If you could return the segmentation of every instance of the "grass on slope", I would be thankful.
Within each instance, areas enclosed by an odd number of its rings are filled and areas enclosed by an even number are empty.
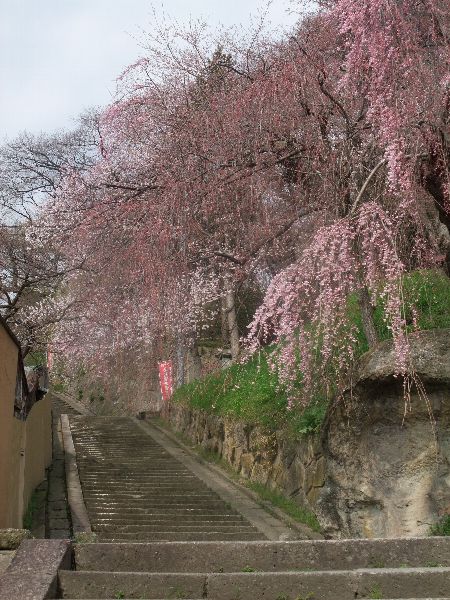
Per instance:
[[[201,380],[194,381],[177,389],[173,398],[175,402],[187,403],[191,407],[219,415],[231,417],[248,422],[257,423],[269,427],[281,428],[289,423],[295,432],[306,434],[315,431],[322,421],[326,408],[326,402],[318,402],[306,408],[302,414],[294,413],[287,409],[288,397],[279,383],[277,374],[269,368],[266,352],[262,351],[245,364],[236,364],[218,373],[210,375]]]
[[[310,510],[298,504],[290,498],[261,484],[254,482],[247,482],[246,485],[252,490],[258,494],[261,499],[269,502],[282,510],[296,521],[306,525],[312,529],[313,531],[320,532],[321,530],[320,524],[315,514]]]
[[[404,318],[410,329],[412,329],[413,313],[416,312],[417,328],[423,330],[450,328],[450,279],[442,272],[431,270],[411,272],[403,278],[403,294],[404,298],[403,313]],[[350,298],[348,303],[350,318],[357,325],[358,335],[358,355],[362,354],[368,350],[368,344],[363,331],[362,320],[355,295]],[[382,302],[378,302],[373,314],[375,327],[381,341],[391,339],[391,333],[384,319],[384,308]]]
[[[267,350],[261,352],[245,364],[234,365],[220,372],[181,387],[174,393],[174,401],[184,403],[194,408],[221,415],[276,428],[287,427],[297,436],[310,434],[318,431],[325,415],[328,401],[325,397],[318,397],[301,412],[287,410],[287,395],[279,383],[277,374],[268,367]],[[450,279],[440,272],[432,271],[421,271],[406,275],[403,282],[404,298],[404,315],[407,323],[413,324],[413,305],[417,312],[417,321],[419,329],[450,328]],[[358,355],[363,354],[369,348],[363,331],[361,316],[355,296],[349,298],[348,307],[350,318],[358,327]],[[383,318],[383,306],[380,301],[375,309],[374,322],[381,340],[389,339],[390,331]]]

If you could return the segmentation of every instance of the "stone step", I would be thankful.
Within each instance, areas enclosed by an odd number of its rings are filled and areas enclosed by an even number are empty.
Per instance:
[[[158,490],[147,492],[136,490],[131,490],[127,493],[116,494],[113,492],[101,491],[93,492],[87,491],[83,493],[87,500],[94,502],[109,502],[112,500],[116,502],[129,502],[130,498],[143,501],[144,500],[159,502],[171,501],[172,504],[181,502],[184,497],[188,504],[204,503],[211,504],[224,504],[222,500],[213,494],[196,494],[191,491],[184,493],[178,491],[171,494],[162,493],[158,493]]]
[[[96,440],[95,444],[89,445],[83,443],[75,434],[74,438],[79,448],[80,457],[89,460],[97,458],[107,461],[107,463],[113,465],[111,458],[117,458],[131,464],[139,464],[144,459],[152,459],[162,462],[168,462],[172,464],[177,464],[172,456],[156,446],[151,446],[144,436],[134,439],[128,439],[124,445],[118,447],[114,444],[110,444],[106,438]],[[135,455],[127,454],[134,445]],[[145,441],[145,445],[141,444]]]
[[[216,496],[212,495],[182,494],[178,493],[179,494],[169,494],[171,495],[159,494],[149,495],[149,497],[144,499],[150,502],[170,504],[174,505],[183,503],[183,498],[186,498],[186,505],[197,505],[226,506],[225,502]],[[99,496],[86,494],[86,500],[95,503],[109,503],[112,501],[118,504],[123,504],[129,502],[129,496],[125,497],[117,497],[105,495],[104,494]]]
[[[255,530],[251,531],[222,532],[218,531],[199,531],[193,532],[180,530],[180,532],[163,530],[146,533],[135,532],[137,533],[111,533],[99,532],[98,537],[100,541],[105,541],[114,542],[123,541],[127,542],[134,541],[167,541],[211,541],[260,540],[264,537]]]
[[[151,440],[145,440],[144,434],[134,438],[124,437],[123,433],[119,433],[124,438],[125,442],[118,447],[117,441],[111,443],[107,437],[97,438],[93,444],[87,444],[76,435],[72,436],[80,448],[80,453],[85,455],[88,458],[97,456],[101,456],[103,459],[108,460],[112,456],[122,457],[131,463],[138,463],[141,458],[151,457],[161,460],[168,460],[174,462],[174,458],[160,447],[152,443]],[[134,444],[135,455],[126,454]],[[144,439],[146,445],[141,445]]]
[[[104,501],[95,501],[87,499],[86,504],[88,512],[101,512],[105,510],[122,510],[126,511],[131,510],[154,510],[168,508],[177,508],[181,510],[197,509],[201,512],[219,512],[228,513],[232,512],[228,507],[222,507],[219,503],[209,502],[194,502],[187,504],[183,504],[179,502],[159,502],[147,500],[144,501],[136,500],[132,503],[128,502]]]
[[[238,516],[211,515],[207,516],[203,515],[173,515],[169,516],[164,513],[151,514],[147,515],[132,515],[125,517],[118,512],[116,517],[105,516],[95,519],[91,519],[91,523],[95,523],[99,525],[111,523],[121,523],[125,524],[134,523],[137,527],[141,523],[151,520],[152,523],[176,523],[180,522],[187,523],[215,523],[222,524],[245,523],[242,517]]]
[[[158,481],[150,482],[135,483],[129,486],[126,482],[122,482],[116,485],[111,485],[100,482],[96,484],[86,484],[80,476],[83,483],[83,487],[87,493],[115,493],[119,494],[137,490],[138,491],[163,494],[170,494],[172,493],[180,495],[185,493],[190,494],[219,497],[213,491],[195,484],[195,482],[183,484],[181,483],[176,485],[169,483],[159,483]]]
[[[151,482],[156,479],[160,480],[175,481],[183,481],[186,476],[185,474],[175,473],[168,473],[165,469],[165,475],[162,475],[159,471],[154,473],[150,472],[146,474],[136,473],[129,471],[125,474],[110,474],[106,469],[102,474],[94,475],[89,467],[79,468],[79,471],[83,476],[87,484],[98,483],[96,482],[103,481],[109,482],[116,484],[125,481],[130,483]]]
[[[117,447],[117,442],[110,443],[107,437],[99,438],[92,444],[87,444],[81,440],[78,436],[74,435],[76,442],[80,449],[80,454],[88,458],[99,456],[108,461],[111,456],[124,458],[131,463],[139,463],[141,459],[150,457],[158,460],[174,462],[174,458],[160,447],[152,444],[151,440],[146,440],[144,435],[134,438],[125,438],[125,443]],[[131,455],[127,453],[134,444],[135,454]],[[145,439],[145,446],[141,445]],[[123,433],[119,434],[123,437]]]
[[[130,465],[138,470],[141,464],[153,464],[155,468],[166,465],[174,467],[183,468],[183,465],[178,463],[169,455],[153,452],[147,452],[139,451],[136,457],[128,455],[131,449],[136,452],[136,448],[132,448],[132,443],[120,453],[114,451],[102,443],[102,450],[88,449],[79,446],[78,455],[81,461],[98,466],[99,462],[104,462],[108,468],[117,469],[123,468],[126,465]],[[145,441],[141,439],[136,443],[137,447]]]
[[[90,477],[88,468],[84,474],[83,468],[79,468],[80,475],[84,478],[84,482],[88,485],[95,485],[99,483],[107,484],[114,486],[124,482],[132,484],[148,483],[149,484],[156,482],[162,484],[189,485],[193,482],[200,482],[196,477],[185,475],[163,476],[159,474],[152,474],[150,473],[145,475],[131,474],[120,476],[111,476],[106,473],[97,477]],[[205,487],[205,483],[201,483],[200,486]]]
[[[80,476],[86,486],[106,485],[112,488],[117,488],[122,485],[127,484],[138,486],[139,485],[155,485],[155,484],[168,487],[188,487],[195,485],[196,487],[208,490],[209,488],[204,484],[199,482],[198,478],[186,477],[162,478],[158,476],[154,477],[125,477],[114,479],[111,478],[106,475],[95,479],[87,479],[86,476],[80,468],[79,470]]]
[[[176,477],[192,476],[192,473],[177,463],[167,463],[167,461],[163,464],[154,460],[149,460],[144,469],[141,467],[137,468],[133,467],[130,471],[130,462],[118,466],[116,462],[109,464],[103,461],[104,469],[98,469],[100,460],[90,461],[79,460],[79,467],[86,469],[88,477],[95,478],[101,477],[106,472],[109,476],[117,478],[127,477],[132,473],[133,477],[145,476]],[[141,465],[142,461],[138,464]]]
[[[136,517],[136,522],[139,522],[144,519],[149,518],[157,518],[161,516],[165,517],[169,515],[180,518],[186,516],[194,515],[199,516],[204,515],[204,518],[208,519],[209,515],[214,515],[223,516],[223,518],[228,518],[228,513],[224,512],[219,514],[217,510],[185,509],[181,508],[177,509],[169,509],[165,512],[163,507],[158,508],[148,508],[144,509],[134,508],[128,508],[122,511],[119,511],[115,509],[93,510],[89,510],[92,520],[100,518],[105,519],[115,518],[119,517],[132,518]]]
[[[59,577],[63,598],[114,598],[120,592],[135,598],[153,599],[163,597],[202,597],[217,600],[293,598],[316,598],[322,600],[344,600],[380,597],[383,592],[386,598],[414,598],[419,599],[444,597],[450,588],[450,568],[422,569],[406,569],[363,569],[355,571],[279,572],[263,573],[164,573],[61,571]]]
[[[171,500],[173,504],[177,499],[179,503],[184,498],[191,504],[199,502],[208,504],[219,503],[223,504],[223,501],[214,495],[196,494],[191,491],[185,494],[178,490],[169,494],[156,490],[149,492],[131,490],[129,493],[123,492],[119,494],[112,492],[106,492],[100,491],[94,492],[86,491],[84,495],[87,501],[98,502],[109,502],[112,500],[116,502],[129,502],[130,498],[139,501],[162,502]]]
[[[99,457],[109,463],[113,465],[111,457],[122,459],[127,462],[133,464],[139,464],[142,459],[152,459],[163,462],[167,461],[173,464],[176,464],[174,457],[157,446],[152,445],[150,441],[145,439],[145,434],[134,439],[127,439],[125,443],[118,447],[115,443],[111,444],[106,438],[96,440],[94,444],[90,445],[86,444],[75,435],[73,437],[79,448],[80,456],[87,460],[94,459]],[[134,455],[127,454],[134,445]]]
[[[187,523],[171,524],[167,522],[131,524],[122,525],[113,523],[102,525],[96,525],[95,532],[100,534],[105,533],[131,533],[129,534],[152,532],[184,532],[210,531],[219,532],[230,533],[238,531],[241,532],[247,532],[256,531],[254,527],[240,523],[232,524],[221,524],[221,522],[211,522]]]
[[[114,515],[140,515],[144,516],[148,514],[182,515],[180,514],[193,515],[211,515],[211,514],[227,516],[235,516],[239,513],[233,513],[229,510],[219,511],[215,506],[209,509],[196,506],[190,507],[186,507],[183,505],[172,505],[167,507],[163,504],[159,507],[141,507],[131,506],[127,507],[123,510],[113,507],[101,509],[90,508],[88,513],[94,516],[98,514],[104,514],[105,516]]]
[[[231,522],[222,520],[218,521],[199,520],[197,521],[188,521],[181,519],[174,521],[166,519],[161,520],[157,519],[148,519],[137,524],[133,521],[121,520],[100,520],[91,522],[92,529],[96,532],[111,531],[111,530],[122,531],[148,531],[150,527],[156,530],[163,531],[167,531],[174,530],[175,527],[180,527],[192,529],[195,528],[201,528],[204,530],[213,530],[227,528],[231,531],[239,527],[243,527],[253,530],[255,529],[248,525],[243,526],[241,521],[237,521]]]
[[[93,479],[88,479],[81,469],[79,469],[80,474],[83,479],[83,483],[87,486],[95,486],[99,484],[108,485],[111,487],[116,487],[125,483],[133,485],[140,485],[144,484],[151,485],[156,483],[160,485],[169,485],[177,487],[181,485],[188,486],[198,482],[198,478],[185,476],[167,477],[155,476],[129,477],[113,478],[106,475]],[[204,485],[198,485],[198,487],[206,487]]]
[[[176,461],[170,456],[147,456],[141,453],[138,460],[130,459],[130,457],[123,457],[122,459],[108,460],[108,455],[103,452],[99,453],[92,452],[86,453],[78,446],[78,450],[77,454],[82,464],[89,465],[97,473],[101,473],[100,464],[104,465],[110,472],[116,472],[120,474],[127,470],[128,464],[140,474],[146,472],[139,466],[144,464],[146,469],[149,468],[154,471],[165,469],[167,466],[171,471],[182,472],[190,472],[184,465]]]
[[[87,503],[102,505],[102,504],[133,505],[141,503],[172,505],[200,506],[199,507],[207,505],[213,507],[228,508],[226,504],[221,500],[214,496],[208,496],[192,494],[179,494],[175,495],[155,494],[147,494],[133,491],[128,494],[117,496],[111,493],[84,494]],[[186,498],[186,503],[183,503],[183,498]]]
[[[166,482],[171,483],[197,481],[197,478],[191,475],[178,473],[174,475],[155,473],[148,473],[145,475],[125,475],[121,476],[117,475],[112,476],[105,473],[101,476],[93,476],[89,472],[83,473],[83,469],[79,469],[83,475],[84,483],[87,485],[95,485],[100,482],[104,483],[108,483],[113,486],[126,481],[131,484],[147,483],[150,484],[156,481],[162,483]]]
[[[150,499],[144,500],[134,499],[132,503],[128,501],[106,500],[100,500],[85,498],[88,511],[95,509],[99,510],[111,508],[116,509],[124,508],[125,509],[132,508],[136,509],[140,508],[145,509],[152,509],[168,507],[176,507],[184,509],[195,508],[203,510],[208,510],[217,512],[223,509],[223,513],[231,511],[228,507],[223,507],[220,503],[203,501],[184,503],[173,501],[164,502],[164,499],[159,501]]]
[[[202,519],[217,520],[227,520],[248,522],[242,515],[229,509],[220,507],[202,508],[198,506],[187,508],[182,505],[171,505],[166,508],[163,504],[160,506],[152,507],[147,505],[143,507],[130,506],[125,509],[113,507],[106,507],[94,509],[90,510],[93,519],[98,518],[100,514],[102,519],[107,519],[120,517],[126,519],[136,519],[140,521],[150,517],[153,518],[166,519],[172,521],[180,518],[184,518],[197,521]]]
[[[111,442],[107,436],[99,437],[89,444],[82,440],[75,434],[73,438],[79,446],[81,452],[91,456],[101,455],[106,461],[111,456],[121,456],[132,462],[138,462],[141,457],[155,457],[161,460],[169,460],[173,462],[174,458],[161,447],[149,440],[145,439],[144,434],[134,438],[125,437],[123,432],[119,434],[124,438],[124,442],[119,446],[117,440]],[[135,445],[135,454],[131,455],[126,453],[132,445]],[[141,445],[143,440],[145,440],[145,445]],[[109,437],[114,436],[113,432]],[[104,451],[108,449],[108,454]]]
[[[157,473],[167,472],[168,473],[183,473],[190,472],[183,465],[170,458],[162,459],[155,457],[149,457],[141,456],[139,461],[133,461],[129,459],[120,459],[108,460],[108,456],[103,456],[103,453],[98,457],[93,454],[86,455],[85,457],[79,450],[77,454],[79,464],[88,467],[92,470],[93,475],[100,475],[104,472],[100,465],[104,466],[107,471],[113,474],[126,475],[131,470],[137,475],[144,475],[147,471]]]
[[[264,541],[242,542],[163,543],[131,544],[118,548],[112,544],[80,544],[75,546],[75,557],[77,569],[103,571],[157,571],[196,572],[200,570],[210,572],[235,572],[247,567],[260,571],[329,570],[341,570],[382,567],[404,568],[409,567],[430,567],[435,564],[450,568],[450,538],[428,537],[411,539],[343,540],[312,540],[281,542]]]
[[[95,482],[106,476],[110,480],[116,482],[124,479],[128,479],[132,482],[140,479],[145,480],[149,477],[160,477],[177,478],[185,477],[187,474],[177,471],[171,471],[168,469],[155,470],[149,471],[147,468],[147,473],[143,475],[142,471],[134,473],[134,472],[128,470],[122,473],[116,472],[111,472],[105,469],[102,473],[97,474],[93,474],[92,470],[89,466],[85,466],[84,476],[87,482]],[[82,468],[78,469],[83,472]]]

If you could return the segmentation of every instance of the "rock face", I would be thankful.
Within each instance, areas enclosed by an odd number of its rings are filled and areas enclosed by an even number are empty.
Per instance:
[[[412,387],[409,402],[405,404],[402,380],[394,376],[394,353],[391,341],[382,343],[362,358],[356,383],[344,396],[343,400],[329,413],[322,440],[322,447],[327,466],[327,478],[316,507],[323,525],[330,535],[344,537],[373,537],[412,536],[426,534],[430,526],[440,514],[450,511],[450,334],[448,330],[425,331],[411,336],[411,354],[417,376],[426,389],[426,395],[419,393],[416,384]]]
[[[408,537],[426,534],[431,524],[442,514],[450,511],[450,330],[434,330],[411,335],[411,354],[418,381],[426,387],[425,395],[413,384],[409,402],[405,404],[402,378],[395,378],[393,346],[391,342],[384,342],[362,357],[355,383],[329,411],[321,436],[293,442],[285,432],[266,430],[256,425],[234,421],[176,405],[171,408],[169,419],[173,427],[204,448],[218,453],[243,477],[279,490],[316,512],[326,535],[333,537]]]

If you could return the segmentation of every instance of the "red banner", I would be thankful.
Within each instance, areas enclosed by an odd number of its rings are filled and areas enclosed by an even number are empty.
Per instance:
[[[172,364],[172,361],[168,361],[159,363],[159,373],[161,392],[162,397],[165,402],[168,401],[172,394],[173,390]]]

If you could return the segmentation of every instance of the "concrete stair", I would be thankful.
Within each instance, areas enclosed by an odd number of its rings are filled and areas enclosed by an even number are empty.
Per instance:
[[[104,542],[163,541],[263,540],[266,536],[228,504],[215,492],[141,429],[132,419],[121,417],[79,417],[71,417],[71,429],[77,456],[77,461],[83,493],[92,528],[99,540]]]
[[[71,417],[71,427],[75,445],[82,488],[93,530],[98,535],[99,543],[75,544],[74,569],[58,571],[59,598],[75,600],[136,599],[166,600],[179,598],[194,600],[367,600],[371,599],[398,600],[450,600],[450,538],[393,539],[389,540],[332,540],[271,541],[290,538],[265,538],[253,516],[244,517],[236,508],[240,506],[229,496],[230,504],[206,484],[204,476],[159,438],[147,434],[134,420],[123,418]],[[262,510],[256,506],[250,510]]]
[[[378,598],[393,599],[444,599],[450,597],[450,538],[422,538],[418,539],[273,542],[269,541],[237,542],[187,542],[128,544],[82,544],[75,547],[76,571],[59,571],[60,598],[81,599],[94,599],[135,598],[160,600],[179,598],[223,600],[346,600]]]

